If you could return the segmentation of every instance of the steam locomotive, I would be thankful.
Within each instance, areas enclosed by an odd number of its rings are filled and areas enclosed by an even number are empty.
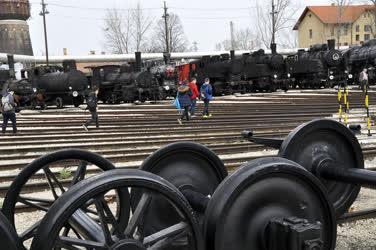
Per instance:
[[[59,109],[66,105],[73,105],[77,107],[84,103],[84,99],[90,89],[87,78],[82,72],[77,70],[75,61],[64,61],[62,66],[39,66],[26,70],[21,70],[21,80],[16,80],[14,73],[14,61],[12,56],[8,57],[9,71],[9,79],[8,79],[2,83],[2,92],[7,90],[14,91],[16,100],[20,106],[30,106],[34,108],[38,106],[43,108],[49,105],[56,105]]]
[[[238,57],[235,56],[235,52],[231,50],[230,54],[222,54],[218,56],[205,56],[198,60],[192,62],[188,65],[180,65],[178,68],[180,80],[196,77],[199,82],[203,82],[205,78],[209,78],[213,85],[214,93],[217,95],[230,94],[234,92],[247,93],[247,92],[264,91],[272,92],[278,89],[286,90],[298,86],[301,88],[311,88],[332,87],[336,83],[346,80],[344,58],[342,52],[334,49],[335,41],[331,39],[328,44],[316,45],[311,48],[307,51],[303,50],[299,50],[297,54],[289,56],[285,58],[277,52],[276,44],[271,44],[271,53],[267,54],[261,49],[252,53],[245,53]]]
[[[285,61],[286,62],[287,74],[293,79],[292,83],[294,87],[298,86],[301,88],[313,88],[315,89],[323,87],[327,88],[332,87],[339,82],[343,82],[345,78],[344,62],[342,52],[335,49],[335,40],[329,40],[327,44],[318,44],[313,46],[307,51],[300,49],[296,55],[288,56]]]
[[[92,84],[99,87],[98,99],[106,103],[110,103],[133,102],[138,101],[145,102],[147,99],[153,101],[166,99],[167,96],[171,96],[175,91],[174,70],[165,66],[166,67],[142,67],[141,54],[140,52],[136,52],[136,62],[125,64],[120,66],[116,65],[111,65],[92,67]]]

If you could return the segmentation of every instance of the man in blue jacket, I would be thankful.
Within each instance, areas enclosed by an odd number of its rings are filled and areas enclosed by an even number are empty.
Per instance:
[[[209,111],[209,106],[210,102],[213,98],[212,89],[209,78],[205,78],[205,83],[201,86],[200,91],[201,98],[204,102],[203,118],[206,119],[212,116]]]

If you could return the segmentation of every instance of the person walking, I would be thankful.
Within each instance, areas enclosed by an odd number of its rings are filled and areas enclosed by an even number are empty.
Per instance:
[[[209,111],[209,106],[210,102],[213,98],[212,91],[212,86],[211,86],[209,78],[205,78],[205,83],[201,86],[200,91],[201,98],[204,102],[203,118],[206,119],[212,116]]]
[[[191,100],[192,92],[189,86],[187,85],[189,85],[188,81],[185,81],[179,86],[178,91],[178,100],[180,104],[180,106],[183,111],[180,118],[179,117],[178,121],[181,126],[183,124],[182,121],[185,117],[188,122],[189,120],[189,109],[191,105]]]
[[[360,73],[359,77],[360,87],[363,92],[365,91],[365,87],[367,86],[368,82],[368,78],[367,69],[362,69],[364,70]]]
[[[16,134],[17,132],[16,115],[15,110],[16,104],[13,96],[14,92],[7,89],[3,96],[2,97],[1,104],[3,120],[2,129],[2,134],[5,134],[6,130],[9,120],[12,122],[13,132],[13,134]]]
[[[190,81],[189,86],[192,92],[191,101],[190,114],[192,118],[195,117],[196,117],[195,114],[197,102],[197,98],[198,98],[200,94],[198,90],[197,84],[197,80],[196,78],[192,78],[191,83]]]
[[[86,110],[90,110],[89,111],[91,115],[91,118],[88,120],[86,122],[83,126],[86,131],[88,131],[88,127],[91,123],[95,123],[96,124],[96,128],[99,128],[99,124],[97,110],[98,105],[97,100],[98,90],[94,91],[96,92],[91,92],[88,97],[86,101],[87,106]]]

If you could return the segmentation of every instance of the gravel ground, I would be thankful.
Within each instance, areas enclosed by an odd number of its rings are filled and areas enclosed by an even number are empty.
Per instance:
[[[375,232],[376,228],[376,219],[372,219],[370,220],[365,220],[354,222],[344,224],[337,227],[337,231],[338,235],[337,240],[337,250],[376,250],[376,236]],[[357,200],[354,204],[352,209],[357,210],[376,207],[376,190],[374,190],[363,188]]]

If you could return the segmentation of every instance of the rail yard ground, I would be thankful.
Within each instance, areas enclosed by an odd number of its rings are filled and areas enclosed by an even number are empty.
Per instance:
[[[77,148],[90,150],[98,153],[115,163],[118,168],[137,168],[148,155],[160,147],[176,141],[189,140],[204,144],[216,152],[224,162],[229,171],[233,171],[245,162],[259,157],[276,155],[278,151],[243,140],[240,133],[245,129],[253,129],[257,135],[272,137],[284,137],[294,128],[304,122],[317,118],[329,118],[338,119],[338,109],[337,90],[310,90],[305,91],[295,90],[287,92],[265,93],[219,97],[211,105],[213,117],[207,120],[196,118],[182,126],[177,123],[177,113],[170,100],[151,104],[143,104],[99,105],[100,128],[84,131],[82,124],[89,117],[89,113],[79,108],[51,109],[40,111],[23,110],[18,116],[19,135],[4,135],[0,141],[0,196],[4,196],[12,180],[25,165],[41,155],[65,148]],[[337,249],[376,249],[376,220],[372,219],[339,225],[338,232]],[[358,137],[363,149],[367,168],[376,168],[376,128],[373,123],[371,138],[367,134],[363,92],[356,90],[350,90],[350,107],[349,124],[362,124],[362,132]],[[354,211],[366,208],[376,208],[376,190],[364,188],[353,207]],[[21,212],[16,220],[28,227],[30,219],[38,215],[33,212]],[[34,192],[44,195],[43,184],[36,178],[30,186]],[[376,91],[370,90],[371,116],[376,115]],[[61,173],[61,166],[53,169],[57,173]],[[199,115],[203,103],[199,103]]]

